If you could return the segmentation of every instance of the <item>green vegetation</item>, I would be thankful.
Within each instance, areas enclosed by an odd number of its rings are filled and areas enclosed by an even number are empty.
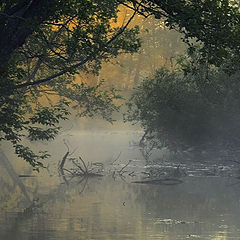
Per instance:
[[[71,1],[19,1],[7,0],[0,3],[0,131],[0,139],[10,141],[15,149],[16,154],[26,160],[36,169],[42,165],[40,159],[49,156],[45,153],[35,153],[28,147],[24,146],[22,141],[25,137],[31,140],[53,140],[59,131],[59,124],[61,120],[65,120],[70,113],[69,106],[71,106],[77,111],[79,116],[92,116],[98,114],[107,120],[111,121],[111,113],[118,108],[113,104],[113,100],[119,97],[114,90],[103,89],[101,82],[95,86],[90,86],[75,80],[75,73],[82,72],[97,74],[103,61],[107,61],[121,53],[133,53],[141,46],[137,37],[138,28],[126,29],[136,12],[132,14],[124,25],[120,27],[113,27],[112,24],[117,21],[117,16],[119,3],[115,1]]]
[[[146,0],[140,1],[136,0],[132,0],[136,5],[139,4],[141,13],[146,16],[149,14],[153,14],[158,19],[163,19],[168,27],[171,29],[175,29],[184,34],[184,41],[189,45],[190,49],[194,48],[194,44],[191,39],[194,39],[201,44],[200,52],[203,58],[208,58],[209,62],[219,66],[224,62],[228,63],[231,58],[236,63],[240,64],[240,22],[239,1],[233,0],[181,0],[177,1],[173,0]],[[231,67],[230,63],[228,66]]]
[[[205,65],[197,63],[193,66],[192,61],[182,57],[179,69],[171,72],[165,69],[159,69],[153,77],[146,78],[135,90],[128,104],[129,110],[125,117],[129,121],[136,123],[140,123],[146,132],[146,138],[158,140],[160,148],[166,146],[173,151],[191,149],[206,150],[210,149],[215,150],[237,150],[240,146],[240,141],[239,137],[240,131],[240,92],[239,71],[231,75],[226,74],[222,68]]]
[[[240,145],[239,139],[240,127],[239,123],[240,113],[239,74],[240,20],[239,2],[235,1],[221,0],[208,1],[153,1],[143,1],[141,8],[144,14],[153,13],[156,18],[162,18],[170,29],[176,29],[184,35],[183,39],[188,45],[187,55],[181,59],[177,69],[170,71],[163,69],[159,69],[154,76],[146,78],[135,90],[128,104],[129,109],[125,119],[134,123],[140,123],[145,130],[145,137],[154,141],[161,147],[166,146],[173,151],[190,149],[198,152],[204,150],[217,152],[224,151],[237,151]]]
[[[119,97],[113,89],[107,90],[102,88],[102,83],[91,86],[75,80],[76,73],[87,73],[98,74],[103,62],[107,62],[122,53],[134,53],[140,48],[140,41],[138,37],[139,27],[129,28],[129,24],[136,14],[146,17],[152,15],[171,29],[175,29],[183,34],[184,41],[188,44],[190,54],[194,51],[196,41],[200,47],[198,64],[212,64],[218,67],[224,63],[224,71],[230,73],[237,72],[239,64],[240,38],[240,15],[238,5],[235,1],[222,0],[180,1],[171,0],[165,1],[145,0],[141,1],[133,0],[128,1],[114,0],[110,1],[68,0],[64,1],[52,0],[5,0],[0,2],[0,140],[6,140],[12,143],[17,155],[27,161],[36,169],[42,165],[40,160],[48,156],[45,152],[35,153],[23,144],[22,139],[27,138],[32,141],[54,139],[58,132],[60,121],[65,120],[70,113],[69,107],[73,106],[80,116],[93,116],[97,114],[111,122],[111,112],[118,109],[112,102]],[[176,115],[176,109],[168,116],[170,120],[163,124],[165,129],[170,129],[177,122],[177,140],[187,143],[190,136],[197,142],[206,141],[200,137],[192,122],[197,122],[207,131],[205,119],[200,117],[207,109],[210,113],[212,121],[224,112],[224,119],[229,118],[228,108],[229,104],[235,110],[237,103],[233,106],[229,103],[231,98],[238,102],[237,93],[231,94],[226,89],[230,80],[234,82],[229,89],[238,84],[232,77],[228,77],[220,68],[211,70],[208,77],[200,77],[200,81],[196,81],[198,69],[190,69],[190,73],[183,77],[181,73],[167,73],[163,71],[158,72],[153,80],[148,79],[138,89],[139,93],[143,94],[142,99],[137,100],[133,98],[133,102],[142,112],[144,116],[138,115],[135,110],[129,116],[130,120],[143,121],[143,126],[151,131],[158,132],[159,126],[158,116],[160,112],[165,111],[169,103],[162,103],[161,96],[163,91],[172,108],[186,111],[188,118],[186,121],[183,113]],[[132,10],[130,15],[125,18],[123,25],[116,22],[120,6],[127,7]],[[134,81],[136,84],[139,80],[141,58],[138,58]],[[154,93],[154,99],[147,95],[155,89],[161,89]],[[157,39],[152,39],[154,46],[158,46]],[[204,108],[196,112],[196,106]],[[223,100],[226,94],[228,101]],[[151,36],[158,36],[154,32]],[[151,117],[144,117],[149,113]],[[191,128],[187,131],[189,124]]]

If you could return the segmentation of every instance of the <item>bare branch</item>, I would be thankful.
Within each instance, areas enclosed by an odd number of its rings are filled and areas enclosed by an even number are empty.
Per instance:
[[[11,15],[9,15],[3,12],[0,12],[0,16],[7,18],[18,19],[26,21],[25,20],[25,19],[19,16]]]
[[[67,158],[69,154],[69,151],[67,151],[62,160],[59,166],[59,170],[62,170],[66,161]]]
[[[122,168],[119,172],[119,174],[123,173],[123,170],[130,164],[132,160],[129,160],[127,164],[124,166]]]
[[[80,169],[80,170],[84,175],[85,173],[85,172],[83,168],[73,160],[72,159],[73,164]]]
[[[79,155],[79,158],[83,165],[85,169],[86,174],[88,171],[88,169],[85,163],[81,157]]]
[[[121,154],[121,152],[120,152],[116,159],[110,164],[113,165],[119,158]]]
[[[43,61],[42,57],[41,59],[40,57],[37,61],[35,66],[31,74],[27,77],[27,81],[30,82],[30,80],[35,78],[35,76],[37,73]]]
[[[68,67],[61,71],[57,73],[51,75],[45,78],[37,80],[33,82],[26,82],[22,84],[17,85],[11,89],[14,90],[24,88],[30,86],[32,86],[42,84],[54,79],[63,75],[67,73],[72,69],[79,67],[83,65],[89,61],[93,60],[94,58],[94,56],[89,56],[82,61],[69,67]]]

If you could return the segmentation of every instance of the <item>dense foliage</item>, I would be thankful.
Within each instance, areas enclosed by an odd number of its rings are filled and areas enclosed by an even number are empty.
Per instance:
[[[152,14],[159,19],[161,18],[165,20],[166,25],[183,33],[185,42],[189,44],[190,49],[195,48],[192,39],[196,40],[203,45],[200,50],[203,58],[207,57],[209,62],[220,66],[223,62],[227,63],[231,58],[236,63],[240,64],[240,22],[239,1],[233,0],[178,0],[180,1],[172,0],[145,0],[141,1],[135,0],[131,1],[140,5],[139,11],[144,15]],[[228,67],[233,67],[233,70],[239,69],[236,67],[229,64]]]
[[[111,121],[111,112],[116,109],[112,101],[119,97],[113,89],[108,92],[101,90],[101,82],[91,87],[76,81],[74,77],[78,71],[97,74],[103,61],[107,61],[121,53],[132,53],[137,51],[140,45],[137,35],[139,31],[138,27],[128,28],[131,21],[137,13],[145,17],[153,14],[157,19],[162,18],[166,25],[183,33],[185,42],[189,43],[189,51],[195,48],[192,39],[199,41],[201,47],[200,51],[201,61],[218,65],[223,62],[228,70],[237,71],[239,64],[235,64],[231,69],[229,62],[239,63],[240,37],[240,16],[237,2],[225,0],[207,0],[195,1],[183,0],[179,1],[171,0],[126,0],[91,0],[67,0],[63,1],[55,0],[2,0],[0,6],[0,139],[10,141],[13,145],[18,156],[22,157],[36,168],[42,163],[38,160],[47,157],[46,153],[35,154],[27,147],[22,144],[22,140],[25,136],[31,140],[46,140],[53,139],[58,132],[60,121],[65,119],[69,113],[68,106],[73,105],[79,112],[79,116],[92,116],[97,113],[106,119]],[[131,14],[119,28],[117,20],[120,5],[126,6],[132,10]],[[146,90],[153,88],[151,80],[146,83]],[[168,78],[180,79],[178,75],[167,74]],[[198,94],[194,92],[183,92],[187,95]],[[173,92],[181,89],[176,89],[169,83]],[[181,87],[190,85],[188,83],[184,83]],[[173,80],[178,84],[178,80]]]
[[[161,147],[166,146],[172,150],[200,149],[205,150],[210,148],[215,149],[239,148],[240,144],[239,136],[240,132],[240,92],[239,71],[230,76],[220,68],[205,66],[201,64],[193,66],[185,59],[181,64],[181,72],[179,69],[171,72],[165,69],[159,69],[154,76],[146,79],[137,87],[128,104],[129,108],[126,120],[136,123],[140,123],[145,130],[147,138],[154,138],[159,141]]]
[[[188,56],[186,61],[183,57],[180,68],[171,72],[161,69],[153,76],[146,79],[137,87],[128,105],[129,109],[126,120],[140,123],[147,132],[144,136],[151,139],[155,138],[160,146],[166,146],[174,150],[218,148],[218,149],[235,149],[240,146],[239,139],[240,128],[239,121],[240,114],[239,110],[240,96],[239,86],[240,46],[240,19],[239,2],[227,0],[179,1],[162,1],[148,0],[140,2],[142,15],[152,14],[157,18],[163,19],[168,27],[176,29],[183,34],[183,39],[188,45]]]
[[[45,140],[54,139],[59,130],[60,121],[66,119],[69,112],[70,105],[76,110],[79,116],[92,116],[98,114],[107,120],[112,121],[111,113],[118,108],[113,104],[113,100],[119,97],[113,89],[107,91],[102,88],[102,81],[93,87],[75,80],[75,75],[78,71],[97,74],[103,61],[107,61],[121,53],[131,53],[136,51],[140,45],[139,39],[137,38],[138,28],[126,29],[135,12],[129,17],[123,26],[118,27],[116,23],[119,3],[115,1],[71,1],[19,1],[7,0],[0,3],[0,91],[1,95],[0,102],[0,134],[1,140],[6,140],[12,143],[17,155],[23,158],[35,168],[42,165],[39,159],[47,157],[46,153],[35,154],[21,142],[26,137],[30,140]]]

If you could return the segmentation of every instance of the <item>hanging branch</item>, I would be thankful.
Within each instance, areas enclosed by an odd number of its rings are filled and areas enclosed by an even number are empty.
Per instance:
[[[6,93],[4,94],[10,94],[13,90],[20,89],[30,86],[33,86],[45,83],[50,81],[67,73],[73,69],[77,68],[85,64],[90,61],[92,61],[96,59],[96,54],[102,53],[101,52],[102,48],[99,48],[94,54],[87,57],[81,61],[68,67],[67,67],[61,71],[60,71],[45,78],[39,79],[33,82],[29,82],[29,81],[15,86],[13,87]],[[109,46],[113,42],[124,32],[129,25],[132,20],[135,16],[138,10],[139,9],[136,9],[125,25],[121,28],[119,30],[112,38],[108,40],[105,47]]]

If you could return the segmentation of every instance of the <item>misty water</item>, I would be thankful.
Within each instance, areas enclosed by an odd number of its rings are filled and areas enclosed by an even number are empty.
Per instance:
[[[154,150],[147,162],[136,143],[140,139],[142,132],[135,131],[109,130],[94,131],[69,132],[65,133],[55,141],[42,145],[48,148],[52,156],[48,161],[48,168],[37,173],[31,171],[27,165],[14,167],[14,174],[6,170],[6,166],[1,159],[0,240],[46,240],[97,239],[172,239],[212,239],[217,240],[240,239],[240,181],[237,177],[239,168],[237,164],[214,163],[181,161],[174,159],[171,162],[167,161],[167,153]],[[63,138],[73,153],[70,157],[79,156],[86,162],[103,163],[100,170],[104,177],[78,177],[70,178],[66,181],[58,175],[57,167],[59,162],[67,151]],[[146,173],[153,169],[159,169],[167,175],[171,173],[171,169],[176,169],[179,165],[186,173],[179,182],[172,184],[142,184],[133,182],[146,179]],[[6,154],[12,164],[14,155]],[[66,168],[70,168],[71,166],[66,163]],[[23,175],[19,179],[18,175]]]

